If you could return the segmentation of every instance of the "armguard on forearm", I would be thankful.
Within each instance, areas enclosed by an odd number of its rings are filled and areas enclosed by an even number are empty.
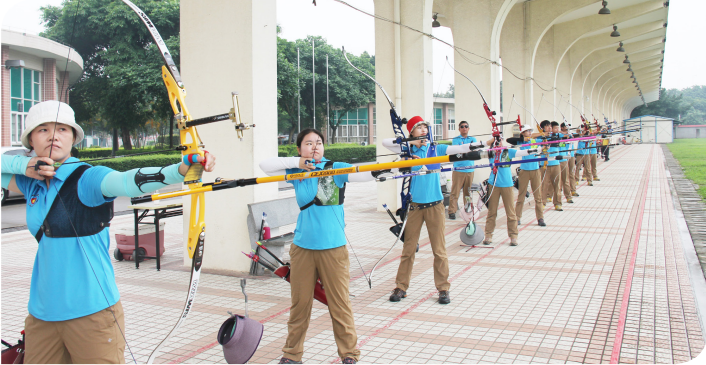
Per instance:
[[[2,188],[7,189],[12,179],[12,175],[24,175],[28,165],[32,157],[25,156],[19,155],[2,155],[1,159],[2,183]]]
[[[122,196],[137,197],[154,191],[165,186],[173,184],[182,183],[185,177],[178,172],[181,163],[177,163],[166,167],[148,167],[130,170],[125,172],[112,172],[105,176],[101,184],[101,188],[102,194],[106,197],[113,197]]]
[[[535,154],[539,151],[536,149],[527,149],[525,150],[518,150],[516,153],[515,157],[524,157],[530,155]]]
[[[458,154],[466,153],[473,150],[474,149],[479,148],[483,146],[483,142],[473,142],[471,143],[459,145],[451,145],[447,147],[446,153],[447,155]]]
[[[272,157],[264,160],[260,162],[259,167],[264,172],[269,176],[274,176],[281,175],[285,174],[287,169],[292,169],[299,168],[300,157]]]
[[[401,153],[401,145],[394,143],[395,139],[393,138],[385,138],[382,143],[384,147],[385,147],[389,150],[394,153]]]

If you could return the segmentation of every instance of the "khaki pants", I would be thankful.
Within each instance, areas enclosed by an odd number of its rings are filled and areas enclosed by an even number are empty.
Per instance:
[[[415,256],[416,249],[422,227],[422,223],[426,223],[428,233],[434,258],[434,280],[436,288],[440,291],[449,290],[450,284],[448,280],[449,274],[449,266],[445,243],[445,239],[444,230],[445,226],[444,205],[440,204],[424,209],[413,209],[419,204],[411,202],[412,206],[407,219],[407,223],[404,234],[405,238],[403,249],[396,279],[396,287],[406,291],[408,290],[411,279]]]
[[[124,328],[124,313],[120,300],[113,306],[87,316],[64,321],[49,322],[38,319],[30,314],[25,318],[25,354],[24,363],[32,364],[47,363],[65,364],[76,363],[91,363],[95,364],[106,363],[125,363],[124,354],[125,347]]]
[[[543,208],[541,184],[541,176],[540,169],[532,170],[531,171],[521,170],[520,169],[518,177],[519,183],[519,188],[517,202],[515,208],[515,213],[518,221],[520,221],[522,216],[522,210],[526,196],[528,183],[530,183],[535,204],[535,214],[537,219],[543,219]]]
[[[514,200],[514,187],[494,187],[490,184],[487,188],[491,189],[492,193],[488,201],[488,214],[486,219],[485,232],[486,241],[492,239],[496,224],[497,213],[500,197],[502,198],[507,218],[507,227],[508,235],[511,239],[518,237],[517,216],[516,218],[515,208],[513,204]]]
[[[579,181],[580,179],[580,173],[582,164],[584,161],[584,155],[578,154],[576,155],[575,156],[575,168],[574,177],[575,181]]]
[[[459,192],[462,191],[463,192],[464,202],[465,202],[466,197],[470,196],[470,188],[473,181],[474,172],[467,172],[453,171],[452,176],[452,186],[450,196],[448,212],[450,214],[456,212],[458,208],[458,204]]]
[[[590,157],[590,163],[592,175],[593,179],[594,179],[598,178],[597,171],[597,154],[591,154]]]
[[[583,170],[582,177],[585,179],[589,182],[593,182],[593,177],[590,171],[591,170],[590,163],[590,155],[584,155],[580,166],[577,165],[577,171],[579,171],[583,166]]]
[[[570,157],[568,163],[568,181],[569,187],[568,185],[568,190],[570,193],[576,191],[576,179],[574,171],[575,171],[575,157]]]
[[[561,170],[560,183],[560,188],[562,189],[563,193],[567,200],[571,199],[571,190],[569,184],[569,176],[571,169],[568,167],[570,166],[568,161],[560,163]]]
[[[356,348],[357,337],[351,303],[349,297],[350,263],[347,246],[341,246],[333,249],[321,250],[308,250],[292,244],[290,249],[291,265],[290,276],[292,305],[288,322],[288,335],[285,345],[282,350],[286,358],[297,361],[301,361],[303,353],[303,348],[311,316],[314,289],[317,278],[321,279],[327,297],[329,313],[332,320],[334,336],[338,349],[338,353],[341,358],[350,357],[358,360],[361,352]]]
[[[542,187],[542,191],[544,195],[543,200],[546,203],[549,197],[552,196],[553,200],[552,201],[555,206],[561,205],[561,196],[560,194],[561,190],[560,181],[561,165],[556,165],[554,166],[547,166],[546,175],[544,178],[544,182]]]

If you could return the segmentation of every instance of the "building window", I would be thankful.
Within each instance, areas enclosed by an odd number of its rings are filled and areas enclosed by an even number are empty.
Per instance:
[[[437,138],[443,138],[443,122],[442,120],[443,116],[443,112],[441,108],[434,108],[434,112],[433,135]]]
[[[347,142],[356,143],[360,143],[367,140],[368,134],[368,107],[363,107],[346,112],[344,116],[340,110],[335,110],[334,113],[335,123],[338,123],[340,117],[340,123],[338,127],[336,139],[333,143]]]
[[[455,115],[455,109],[449,108],[448,111],[448,119],[449,117],[448,124],[448,129],[449,131],[453,131],[456,130]]]
[[[12,68],[10,71],[10,101],[11,141],[12,145],[17,145],[21,144],[21,136],[26,126],[26,117],[30,108],[41,101],[40,94],[41,96],[41,72],[23,68]]]

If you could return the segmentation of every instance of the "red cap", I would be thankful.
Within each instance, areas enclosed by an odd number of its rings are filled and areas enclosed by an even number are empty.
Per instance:
[[[422,123],[428,124],[423,120],[423,118],[419,116],[415,116],[408,120],[407,125],[408,132],[411,133],[414,128],[415,128],[417,124]]]

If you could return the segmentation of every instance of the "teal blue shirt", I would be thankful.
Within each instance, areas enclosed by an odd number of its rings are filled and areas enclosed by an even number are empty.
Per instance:
[[[452,145],[460,145],[472,143],[477,142],[476,138],[469,136],[464,138],[460,135],[452,139]],[[454,162],[453,167],[456,168],[466,167],[470,166],[474,166],[474,161],[470,160],[462,161]],[[458,171],[467,173],[474,172],[474,168],[470,168],[466,169],[458,170]]]
[[[326,250],[346,245],[344,210],[342,205],[318,206],[314,204],[299,213],[293,239],[293,243],[300,247],[312,250]],[[294,186],[297,203],[300,207],[310,203],[315,197],[318,190],[318,178],[288,181]],[[334,181],[340,189],[348,182],[348,175],[334,175]],[[346,163],[334,162],[332,169],[351,167],[352,165]],[[327,159],[323,158],[320,164],[316,164],[316,170],[322,170]],[[304,172],[302,169],[287,169],[287,174]]]
[[[539,162],[534,162],[523,163],[519,165],[521,170],[529,171],[533,171],[539,169]],[[533,155],[527,155],[529,156],[524,156],[523,155],[522,160],[532,159],[536,159],[538,157]],[[521,147],[518,149],[523,150],[534,148],[538,148],[542,146],[524,146],[526,147]],[[531,140],[527,142],[523,142],[522,144],[527,144],[533,142],[541,142],[540,138],[535,138],[537,139],[531,139]]]
[[[440,182],[440,177],[438,173],[434,173],[416,176],[413,176],[411,180],[410,192],[412,196],[412,202],[423,204],[438,201],[443,199]],[[410,146],[413,154],[422,158],[427,157],[428,150],[428,146],[424,145],[420,149],[415,146]],[[445,156],[448,145],[440,144],[436,146],[436,156]],[[412,171],[419,171],[423,166],[412,167]]]
[[[595,140],[590,140],[586,143],[589,148],[588,154],[597,154],[596,144]]]
[[[561,162],[557,160],[551,160],[551,158],[560,155],[560,148],[557,143],[555,144],[550,144],[548,150],[548,156],[550,159],[547,164],[547,166],[558,166]],[[555,137],[555,134],[552,134],[552,137]]]
[[[28,310],[34,317],[44,321],[64,321],[90,315],[115,304],[120,298],[109,251],[110,240],[109,227],[91,236],[80,237],[80,241],[75,237],[62,238],[43,236],[38,244],[31,279]],[[61,166],[52,180],[49,189],[45,182],[21,175],[15,175],[18,188],[26,196],[26,220],[28,229],[33,234],[38,231],[64,182],[76,168],[83,164],[75,163]],[[114,171],[106,167],[97,166],[87,169],[78,183],[78,195],[81,202],[91,208],[113,200],[115,198],[105,198],[101,192],[101,182],[106,175]],[[65,162],[78,162],[77,158],[69,158]]]
[[[497,181],[495,177],[495,174],[491,172],[488,181],[489,183],[494,185],[497,187],[513,187],[512,172],[512,165],[503,165],[498,167]],[[508,162],[512,160],[515,156],[518,150],[509,148],[502,151],[501,157],[499,162]],[[494,163],[494,158],[489,159],[490,163]]]

